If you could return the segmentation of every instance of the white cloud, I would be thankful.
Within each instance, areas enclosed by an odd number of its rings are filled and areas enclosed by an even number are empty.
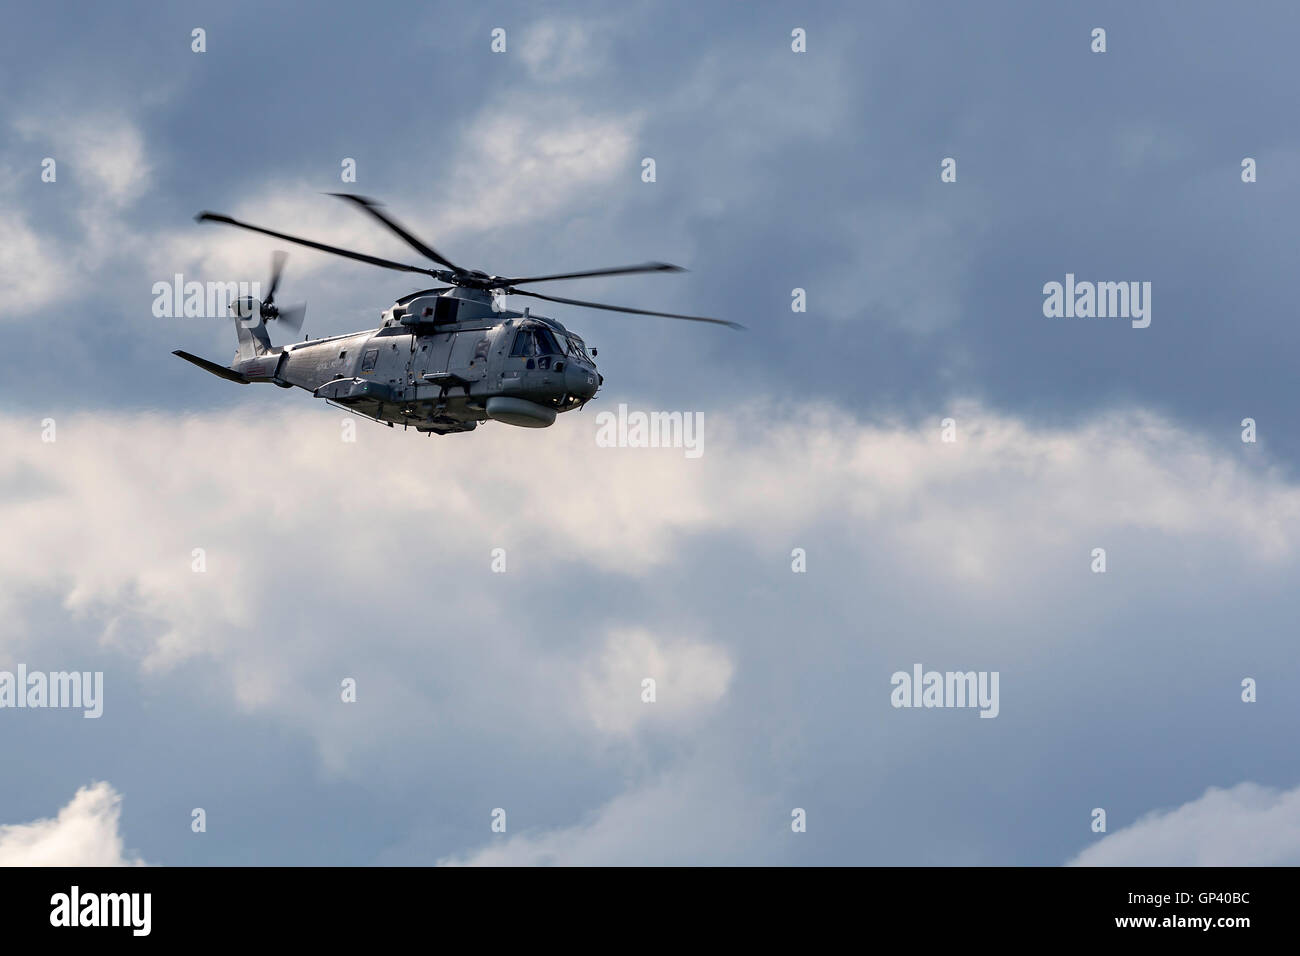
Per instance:
[[[446,197],[430,214],[439,231],[477,231],[519,225],[548,216],[575,204],[594,206],[599,203],[599,190],[621,175],[629,182],[640,182],[633,150],[643,118],[640,114],[613,115],[594,112],[575,100],[519,92],[487,107],[465,130],[455,154],[459,157],[448,178]],[[442,250],[456,260],[455,254]]]
[[[1106,836],[1070,861],[1071,866],[1300,866],[1300,787],[1285,791],[1244,782],[1228,789],[1210,788],[1202,796],[1174,809],[1150,812],[1131,825]]]
[[[1113,416],[1074,429],[1038,430],[971,405],[957,410],[959,441],[941,444],[937,421],[916,427],[858,422],[841,412],[819,407],[786,407],[779,417],[759,405],[706,416],[707,454],[691,461],[676,450],[597,448],[593,415],[572,412],[548,430],[529,432],[490,422],[471,435],[431,439],[360,422],[356,444],[340,441],[339,413],[300,395],[257,388],[249,406],[179,419],[150,414],[87,413],[58,419],[58,442],[42,443],[37,420],[0,416],[0,478],[22,474],[43,493],[0,499],[0,517],[12,546],[0,552],[0,605],[10,608],[0,640],[19,640],[25,631],[17,607],[24,595],[57,593],[70,610],[104,619],[155,621],[156,636],[131,649],[149,667],[165,667],[192,654],[228,654],[231,629],[250,629],[274,602],[286,555],[313,556],[312,562],[360,587],[388,584],[394,554],[429,553],[431,534],[471,556],[501,545],[534,568],[571,561],[631,577],[664,565],[693,534],[726,533],[765,548],[784,549],[819,521],[855,530],[855,538],[952,587],[988,598],[1022,590],[1025,566],[1087,567],[1091,548],[1130,532],[1179,542],[1186,561],[1220,562],[1225,546],[1252,564],[1290,559],[1300,526],[1300,491],[1272,473],[1211,452],[1198,438],[1147,416]],[[207,550],[208,573],[191,572],[191,550]],[[273,528],[275,548],[249,546]]]
[[[64,295],[69,275],[85,280],[130,245],[119,214],[143,193],[151,173],[141,132],[127,117],[104,114],[73,116],[20,117],[10,123],[15,135],[10,142],[24,144],[13,148],[13,166],[21,165],[22,175],[4,164],[5,153],[0,153],[0,199],[5,203],[4,221],[0,223],[0,319],[18,319]],[[20,182],[31,189],[48,190],[63,197],[77,227],[72,238],[60,239],[33,221],[22,208]],[[42,182],[43,167],[36,160],[46,150],[55,163],[55,182]],[[32,157],[32,146],[40,148]]]
[[[339,258],[231,227],[185,221],[164,226],[141,226],[128,215],[147,188],[153,171],[143,133],[130,116],[118,115],[23,117],[11,124],[22,140],[47,144],[58,164],[58,181],[44,187],[69,193],[77,229],[66,239],[24,213],[16,186],[0,191],[9,211],[0,227],[0,318],[21,319],[64,294],[70,269],[83,284],[98,281],[107,290],[124,275],[139,278],[139,315],[148,317],[154,281],[171,281],[176,272],[196,281],[265,281],[273,248],[292,248],[293,256],[286,277],[291,300],[329,301],[340,280],[354,280],[366,266],[344,267]],[[641,116],[597,113],[576,100],[515,93],[484,107],[460,132],[455,164],[438,179],[437,189],[381,197],[410,228],[467,268],[477,266],[460,247],[461,238],[554,216],[574,204],[598,205],[600,191],[621,172],[636,177],[632,154]],[[412,264],[433,267],[374,221],[302,180],[272,180],[250,189],[220,212],[260,226]],[[542,59],[573,56],[569,47],[554,39]],[[26,150],[13,161],[22,163],[35,183],[40,173]],[[317,276],[308,296],[300,280]],[[487,263],[488,267],[509,271],[506,264]],[[217,196],[201,205],[220,206]],[[2,182],[17,183],[17,176],[6,175]]]
[[[307,286],[301,282],[308,277],[334,274],[354,283],[359,276],[373,277],[375,267],[349,264],[339,257],[222,224],[196,223],[187,218],[183,224],[159,232],[155,242],[141,252],[149,273],[158,281],[171,281],[174,273],[182,273],[188,280],[265,282],[270,273],[271,252],[279,248],[291,254],[284,276],[290,300],[297,301],[309,287],[314,301],[329,298],[319,280]],[[410,264],[433,267],[379,225],[351,206],[302,181],[276,181],[265,183],[241,197],[232,207],[212,209],[232,218],[277,231]]]
[[[56,115],[48,114],[21,116],[13,122],[13,128],[24,140],[45,145],[60,164],[61,173],[57,183],[76,183],[86,201],[97,206],[105,204],[122,207],[139,197],[147,186],[152,170],[145,147],[143,135],[132,118],[120,113],[83,113],[75,115]]]
[[[698,763],[619,794],[580,824],[559,828],[502,834],[473,852],[440,860],[438,865],[501,866],[547,866],[676,865],[772,862],[781,852],[780,838],[790,836],[788,811],[778,811],[768,801],[756,799],[724,770],[708,771]]]
[[[232,410],[178,418],[142,413],[60,415],[56,443],[41,442],[39,420],[0,414],[0,520],[10,545],[0,551],[0,647],[19,660],[52,625],[35,617],[53,599],[155,679],[186,660],[202,659],[243,709],[271,713],[311,734],[333,770],[413,727],[447,727],[470,720],[485,733],[536,734],[538,747],[584,735],[636,744],[644,731],[696,729],[727,708],[732,676],[744,663],[745,643],[690,619],[651,622],[613,607],[591,620],[566,583],[577,568],[661,588],[694,541],[725,540],[727,548],[770,554],[777,565],[811,540],[842,554],[887,555],[900,580],[920,580],[971,607],[1014,607],[1017,615],[1052,614],[1087,583],[1091,548],[1108,544],[1115,569],[1146,560],[1147,575],[1108,574],[1107,585],[1141,602],[1159,564],[1161,601],[1193,596],[1195,567],[1285,568],[1300,537],[1300,491],[1269,471],[1211,451],[1199,439],[1158,419],[1136,415],[1100,419],[1072,429],[1036,429],[973,405],[955,408],[959,441],[942,444],[937,423],[868,423],[820,406],[747,407],[705,416],[706,454],[692,461],[674,449],[598,448],[593,415],[573,412],[540,432],[489,423],[473,434],[432,439],[359,421],[356,444],[340,441],[340,413],[303,396],[254,386],[237,393],[246,403]],[[555,606],[516,607],[511,588],[551,580],[560,589]],[[334,687],[360,670],[360,698],[383,707],[340,708]],[[492,575],[488,556],[495,546],[508,549],[510,573]],[[659,704],[640,704],[640,680],[658,678]],[[1174,565],[1141,552],[1162,544],[1178,554]],[[205,548],[207,571],[191,571],[194,548]],[[365,657],[357,659],[358,627],[365,627]],[[362,619],[344,627],[334,617],[356,612]],[[407,594],[410,604],[376,596]]]
[[[475,261],[475,244],[466,238],[557,216],[574,205],[597,205],[600,193],[621,172],[635,177],[637,169],[631,157],[640,117],[594,113],[573,100],[522,94],[488,105],[460,131],[455,163],[439,177],[435,189],[379,196],[393,216],[451,260],[464,267],[509,272],[532,264]],[[309,316],[360,278],[375,279],[383,271],[226,225],[194,223],[187,221],[139,243],[139,255],[155,281],[171,281],[175,272],[200,281],[265,281],[272,249],[284,249],[292,254],[285,275],[288,301],[309,300]],[[214,209],[233,218],[277,231],[418,266],[437,268],[355,207],[325,195],[305,181],[271,181],[248,192],[228,208]],[[435,279],[389,272],[412,283],[437,284]],[[375,302],[374,316],[387,302]]]
[[[0,319],[29,317],[32,310],[48,304],[66,293],[69,275],[86,284],[95,272],[138,246],[139,237],[127,228],[123,213],[144,192],[152,172],[140,130],[126,115],[68,115],[23,116],[11,122],[15,143],[27,143],[13,160],[23,168],[22,178],[0,165],[0,198],[7,210],[0,224]],[[38,227],[21,207],[19,182],[62,196],[77,228],[70,238],[55,238],[51,229]],[[37,146],[55,160],[55,182],[41,181],[42,167],[32,159],[32,146]]]
[[[638,628],[617,630],[609,636],[598,658],[592,660],[582,682],[584,700],[591,722],[601,731],[614,734],[628,734],[641,722],[651,720],[660,725],[686,722],[723,697],[735,669],[724,648],[685,640],[664,640]],[[642,681],[647,678],[655,680],[655,701],[650,703],[642,701]]]
[[[0,218],[0,317],[18,314],[53,299],[62,287],[67,271],[66,263],[60,262],[58,245],[44,238],[33,229],[24,215],[11,205],[5,215]],[[0,169],[0,181],[13,181],[7,171]]]
[[[71,802],[61,809],[56,817],[23,824],[0,825],[0,866],[144,866],[142,859],[126,854],[119,826],[121,796],[105,781],[78,789]]]
[[[604,52],[609,40],[600,36],[605,29],[605,24],[586,19],[543,19],[524,29],[519,49],[520,55],[533,78],[540,81],[557,82],[588,76],[599,71],[605,62]]]

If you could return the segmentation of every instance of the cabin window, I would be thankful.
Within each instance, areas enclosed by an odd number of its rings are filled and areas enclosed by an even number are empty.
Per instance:
[[[567,336],[567,340],[569,348],[569,354],[574,355],[590,364],[594,364],[588,355],[581,341],[571,336]]]
[[[366,372],[372,371],[375,367],[379,353],[377,349],[373,349],[365,351],[361,371]]]
[[[457,321],[460,299],[446,296],[438,296],[435,303],[432,319],[435,324],[442,324],[453,323]]]
[[[512,357],[529,357],[543,355],[563,355],[564,353],[551,331],[543,327],[518,330],[511,353]]]
[[[539,354],[558,355],[563,355],[564,353],[553,334],[549,329],[543,328],[537,328],[535,332],[536,337],[539,348]]]
[[[521,329],[516,334],[511,354],[512,357],[529,357],[538,354],[532,329]]]

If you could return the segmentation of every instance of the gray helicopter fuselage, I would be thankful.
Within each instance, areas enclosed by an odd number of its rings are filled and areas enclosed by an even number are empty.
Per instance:
[[[383,313],[380,328],[266,349],[236,359],[231,368],[246,380],[300,388],[366,417],[436,433],[469,431],[488,418],[525,427],[546,427],[558,414],[581,406],[595,395],[602,381],[580,338],[553,320],[506,310],[495,310],[489,292],[454,287],[406,296]]]
[[[272,255],[271,277],[265,300],[243,295],[232,306],[239,348],[229,368],[179,349],[172,353],[216,376],[235,383],[269,382],[285,388],[298,387],[362,416],[432,434],[469,431],[487,419],[522,427],[549,427],[559,413],[584,406],[604,383],[581,339],[550,318],[494,308],[511,295],[639,316],[655,316],[741,328],[740,324],[721,318],[638,309],[535,292],[521,287],[551,281],[685,271],[662,261],[582,271],[511,277],[460,267],[402,226],[374,200],[354,194],[333,193],[379,223],[438,268],[408,264],[283,233],[209,211],[199,212],[195,220],[224,224],[382,268],[428,276],[447,285],[404,295],[382,314],[379,329],[274,347],[265,323],[296,332],[302,326],[306,305],[284,307],[274,302],[287,254],[277,249]]]

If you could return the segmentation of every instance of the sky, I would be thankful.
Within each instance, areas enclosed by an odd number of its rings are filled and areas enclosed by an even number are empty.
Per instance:
[[[102,710],[0,707],[0,864],[297,865],[1260,865],[1300,863],[1300,767],[1294,753],[1300,452],[1294,409],[1293,208],[1300,195],[1300,133],[1290,119],[1299,10],[1284,3],[1004,3],[234,4],[53,3],[10,8],[0,48],[0,350],[10,358],[0,391],[0,701],[6,671],[102,673]],[[455,262],[506,276],[668,260],[689,272],[554,283],[547,293],[741,321],[747,331],[548,305],[598,353],[604,386],[594,402],[537,431],[488,422],[472,434],[426,437],[356,419],[299,391],[234,386],[173,357],[176,348],[226,364],[236,343],[229,319],[156,317],[155,283],[265,281],[275,240],[192,220],[203,209],[405,262],[416,254],[328,191],[369,195]],[[293,246],[277,300],[306,303],[310,337],[371,328],[391,301],[426,282]],[[700,450],[602,446],[597,417],[620,407],[700,416]],[[1068,279],[1143,288],[1150,321],[1046,315],[1046,285]],[[898,678],[915,669],[997,676],[997,707],[899,707]]]

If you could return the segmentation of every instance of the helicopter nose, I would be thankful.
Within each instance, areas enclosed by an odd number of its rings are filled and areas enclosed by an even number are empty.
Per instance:
[[[595,370],[570,363],[565,370],[565,387],[568,392],[585,400],[594,396],[599,387],[599,377]]]

